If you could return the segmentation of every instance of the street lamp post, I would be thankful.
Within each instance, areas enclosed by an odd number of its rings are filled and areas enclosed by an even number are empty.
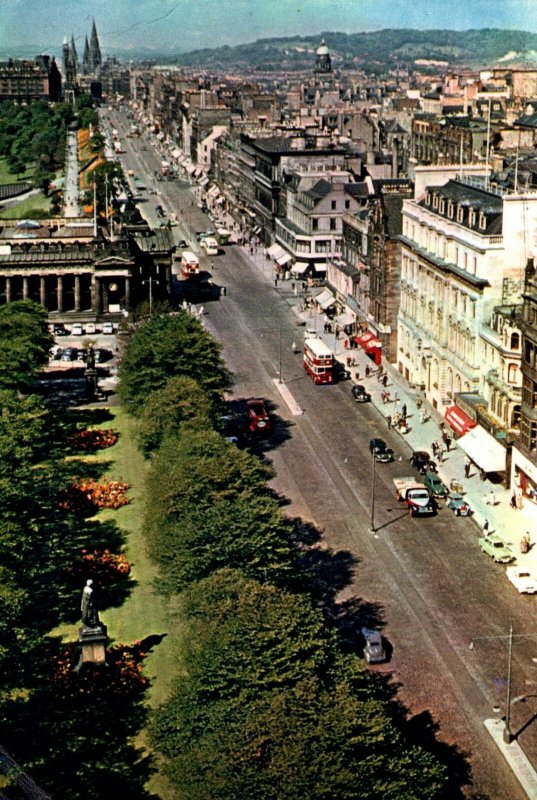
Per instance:
[[[282,384],[282,327],[280,324],[279,331],[279,361],[278,382],[280,384]]]
[[[505,725],[503,734],[504,740],[507,744],[510,744],[514,738],[510,728],[511,691],[511,681],[512,659],[513,627],[511,623],[509,633],[508,658],[507,683]]]
[[[370,527],[369,531],[371,534],[375,534],[375,523],[374,519],[375,509],[375,499],[376,477],[376,461],[374,449],[373,448],[372,457],[372,471],[371,494],[371,508]]]

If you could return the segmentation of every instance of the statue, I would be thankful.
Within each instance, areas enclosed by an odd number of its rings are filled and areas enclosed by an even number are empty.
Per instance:
[[[99,627],[100,622],[97,610],[95,607],[93,593],[93,581],[88,579],[82,592],[81,603],[81,610],[82,622],[84,626],[91,628]]]
[[[86,363],[88,370],[95,370],[95,350],[93,346],[94,345],[90,345],[87,350]]]

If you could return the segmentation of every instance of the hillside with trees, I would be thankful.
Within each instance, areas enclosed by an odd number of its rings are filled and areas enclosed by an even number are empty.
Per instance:
[[[479,29],[463,31],[447,30],[386,29],[377,31],[348,34],[340,32],[326,32],[319,36],[296,36],[264,39],[232,47],[228,46],[190,51],[178,55],[174,63],[186,66],[220,67],[266,70],[278,69],[291,70],[310,69],[322,35],[332,55],[334,66],[376,71],[380,67],[385,70],[395,67],[411,67],[416,59],[425,59],[447,61],[451,64],[493,65],[509,53],[514,53],[516,62],[534,59],[537,51],[537,34],[521,31],[494,29]]]

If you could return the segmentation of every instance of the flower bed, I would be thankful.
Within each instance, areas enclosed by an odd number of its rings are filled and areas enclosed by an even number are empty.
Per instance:
[[[52,681],[60,691],[94,695],[111,692],[128,697],[143,692],[150,683],[143,673],[143,660],[146,655],[138,640],[129,645],[118,644],[107,647],[106,658],[107,669],[103,669],[97,665],[88,664],[78,673],[73,672],[79,656],[79,646],[72,643],[62,646],[61,650],[51,654],[50,658],[52,675]]]
[[[111,429],[91,429],[78,432],[69,438],[70,443],[77,448],[84,451],[96,451],[110,447],[118,441],[119,435]]]
[[[117,509],[129,503],[126,493],[129,487],[127,483],[120,481],[109,481],[99,482],[93,479],[83,479],[79,483],[73,484],[63,492],[60,501],[60,507],[73,512],[82,513],[88,513],[92,510],[108,508]]]
[[[107,549],[103,550],[95,550],[89,553],[86,549],[81,551],[82,555],[81,559],[74,564],[70,570],[70,574],[75,584],[78,585],[89,578],[91,578],[98,581],[100,587],[116,583],[118,579],[123,579],[128,577],[131,571],[131,565],[123,553],[114,553]]]

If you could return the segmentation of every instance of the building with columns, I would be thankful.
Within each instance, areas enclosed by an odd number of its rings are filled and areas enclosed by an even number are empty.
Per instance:
[[[490,336],[490,322],[499,307],[515,306],[521,302],[525,264],[534,247],[537,230],[537,193],[524,194],[501,192],[487,187],[484,177],[480,180],[466,174],[459,174],[454,167],[450,175],[447,169],[442,183],[439,170],[429,173],[435,181],[417,191],[414,198],[403,202],[401,297],[398,319],[397,363],[400,371],[410,383],[421,388],[427,400],[443,414],[462,394],[483,403],[485,376],[498,367],[493,358],[494,347],[484,347]]]

